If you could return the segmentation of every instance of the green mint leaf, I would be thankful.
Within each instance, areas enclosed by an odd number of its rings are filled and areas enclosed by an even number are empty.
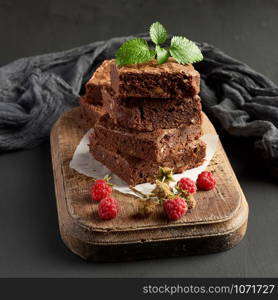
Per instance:
[[[157,58],[157,64],[161,64],[166,62],[166,60],[167,62],[170,55],[169,51],[167,49],[161,48],[158,44],[155,49],[156,50]]]
[[[154,52],[150,50],[148,45],[146,41],[142,39],[138,38],[134,38],[123,43],[116,53],[116,63],[119,67],[120,66],[128,64],[134,64],[147,62],[153,59],[154,57]]]
[[[176,36],[174,36],[171,40],[171,45],[169,49],[171,55],[178,63],[185,64],[193,63],[201,61],[203,58],[203,56],[200,50],[197,45],[193,42],[184,37]]]
[[[164,26],[158,22],[156,22],[152,24],[149,31],[150,35],[150,36],[152,40],[156,45],[161,44],[165,42],[167,38],[167,32]]]

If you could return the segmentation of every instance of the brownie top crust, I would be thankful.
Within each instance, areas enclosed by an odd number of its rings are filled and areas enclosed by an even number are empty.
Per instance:
[[[145,63],[139,64],[126,65],[122,66],[117,66],[119,74],[120,73],[147,73],[151,74],[170,73],[186,73],[194,75],[199,75],[198,71],[195,70],[192,64],[187,64],[185,65],[177,63],[174,58],[170,57],[167,62],[158,65],[156,59]],[[115,60],[112,60],[111,64],[115,65]]]
[[[103,87],[109,88],[111,84],[110,75],[110,70],[112,61],[110,60],[105,60],[96,70],[93,75],[87,83],[86,86],[86,93],[85,95],[88,100],[89,103],[96,105],[102,105],[102,98],[101,91]]]
[[[114,60],[104,60],[102,64],[97,68],[93,75],[87,83],[87,85],[93,84],[94,85],[110,86],[111,82],[110,77],[110,67]]]

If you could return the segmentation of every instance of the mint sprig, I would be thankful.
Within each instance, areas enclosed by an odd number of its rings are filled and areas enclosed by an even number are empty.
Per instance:
[[[166,63],[171,55],[178,63],[182,64],[186,64],[198,62],[202,60],[203,56],[200,50],[197,45],[193,42],[184,37],[178,36],[174,36],[171,40],[171,44],[169,48],[164,48],[161,46],[167,39],[168,34],[164,26],[158,22],[154,22],[151,26],[149,31],[151,39],[155,45],[155,49],[150,49],[146,41],[140,38],[136,38],[129,40],[122,44],[120,48],[116,51],[116,62],[118,66],[129,64],[134,64],[147,62],[156,59],[158,64]]]

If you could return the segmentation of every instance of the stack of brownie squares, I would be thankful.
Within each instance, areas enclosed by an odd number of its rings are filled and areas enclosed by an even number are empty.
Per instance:
[[[180,173],[185,170],[199,166],[203,162],[206,151],[206,145],[200,138],[202,134],[202,120],[201,101],[198,94],[200,89],[200,75],[192,65],[180,65],[170,58],[166,63],[159,65],[154,61],[142,64],[118,67],[114,60],[106,60],[97,70],[86,86],[86,94],[80,101],[84,117],[94,129],[90,139],[89,149],[94,158],[102,163],[126,182],[131,185],[154,181],[160,167],[167,167],[172,168],[174,173]]]

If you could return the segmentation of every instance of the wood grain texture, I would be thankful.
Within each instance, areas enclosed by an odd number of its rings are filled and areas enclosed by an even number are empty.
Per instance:
[[[147,258],[162,256],[171,256],[221,251],[230,248],[239,242],[245,233],[248,215],[248,206],[240,187],[220,142],[216,153],[210,163],[208,169],[214,172],[218,182],[217,186],[214,190],[207,192],[200,192],[196,194],[197,207],[180,220],[176,222],[168,222],[162,211],[158,209],[154,215],[148,218],[136,218],[137,206],[136,197],[115,191],[114,196],[120,203],[121,210],[119,215],[116,219],[109,221],[103,221],[97,217],[97,204],[92,203],[88,192],[93,180],[69,168],[69,163],[80,140],[88,129],[85,123],[80,116],[80,109],[76,108],[64,114],[53,127],[51,137],[52,156],[60,230],[64,242],[73,252],[86,259],[93,260],[125,260]],[[216,134],[214,128],[204,114],[203,132]]]

